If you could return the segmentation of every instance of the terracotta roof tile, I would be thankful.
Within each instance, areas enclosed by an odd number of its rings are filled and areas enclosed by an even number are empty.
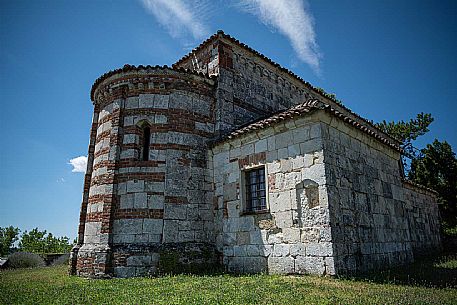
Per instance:
[[[405,151],[396,143],[385,137],[382,131],[377,132],[370,129],[365,126],[360,122],[349,117],[340,112],[329,105],[315,99],[305,102],[283,111],[240,128],[224,136],[217,142],[222,142],[226,140],[235,138],[242,135],[250,132],[268,127],[276,123],[307,114],[319,110],[323,110],[375,138],[379,141],[389,146],[402,153]]]

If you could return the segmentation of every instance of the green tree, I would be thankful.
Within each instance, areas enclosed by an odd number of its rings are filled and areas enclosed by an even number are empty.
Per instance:
[[[383,121],[375,124],[378,128],[400,141],[402,143],[402,147],[408,155],[409,154],[412,158],[417,157],[417,152],[412,143],[415,140],[420,136],[423,135],[429,131],[428,127],[434,120],[430,113],[420,113],[416,115],[416,119],[412,119],[407,122],[403,121],[395,122],[393,121],[389,122]]]
[[[47,239],[47,253],[66,253],[70,251],[72,246],[73,245],[69,243],[69,238],[65,236],[61,237],[55,237],[50,233],[49,232]]]
[[[442,218],[457,225],[457,210],[456,206],[457,198],[457,161],[456,156],[451,147],[446,141],[442,142],[435,139],[433,143],[426,146],[421,152],[420,156],[412,160],[411,165],[411,169],[409,173],[408,178],[413,181],[436,190],[439,194],[439,199],[442,204],[441,209]]]
[[[42,231],[40,231],[36,228],[30,231],[31,232],[26,231],[22,234],[21,239],[19,243],[19,248],[20,250],[25,252],[40,253],[45,253],[46,251],[46,246],[45,235],[47,234],[46,230]]]
[[[9,254],[10,253],[14,243],[18,240],[18,236],[20,231],[17,227],[10,226],[8,227],[0,227],[0,256],[5,256]]]
[[[37,227],[29,232],[25,231],[22,235],[19,245],[20,250],[25,252],[40,253],[65,253],[70,251],[72,246],[69,242],[69,238],[65,236],[61,237],[55,237],[50,233],[45,230],[40,232]]]

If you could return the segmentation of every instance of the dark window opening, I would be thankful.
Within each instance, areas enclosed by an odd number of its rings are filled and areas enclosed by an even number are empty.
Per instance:
[[[267,210],[266,199],[265,169],[262,166],[261,168],[257,168],[245,172],[245,179],[246,201],[246,212],[253,212]]]
[[[143,143],[142,156],[142,160],[145,161],[149,160],[149,156],[150,138],[150,129],[149,127],[145,127],[143,130]]]

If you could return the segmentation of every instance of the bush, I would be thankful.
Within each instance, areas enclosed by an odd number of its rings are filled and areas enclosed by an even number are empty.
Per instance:
[[[9,268],[32,268],[45,266],[45,261],[38,255],[33,253],[25,252],[17,252],[12,254],[8,257],[7,266]]]

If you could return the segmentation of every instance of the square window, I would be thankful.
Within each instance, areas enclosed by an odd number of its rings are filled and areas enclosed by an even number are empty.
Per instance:
[[[263,211],[267,210],[266,197],[265,172],[265,167],[261,167],[255,168],[244,172],[245,190],[245,212],[252,212]]]

